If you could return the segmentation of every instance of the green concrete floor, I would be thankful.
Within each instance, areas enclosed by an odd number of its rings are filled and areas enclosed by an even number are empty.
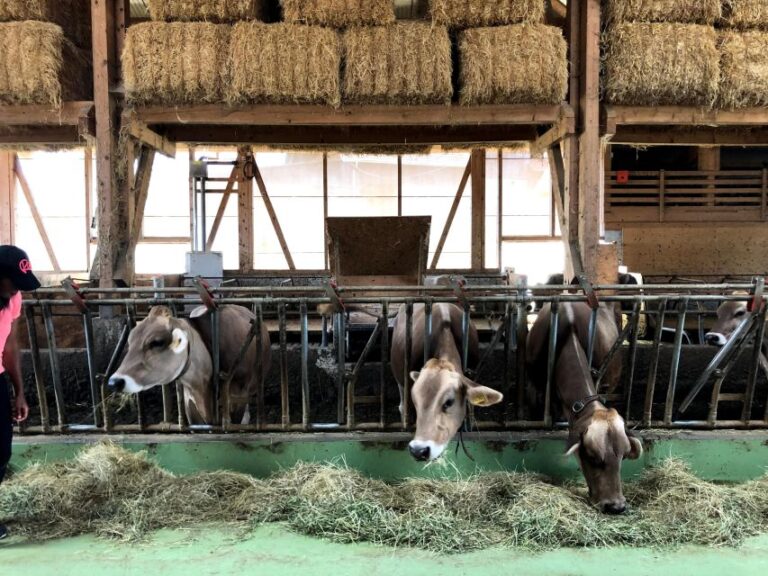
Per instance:
[[[246,574],[323,576],[370,576],[413,575],[444,576],[481,574],[485,576],[508,574],[535,576],[618,574],[625,576],[668,575],[721,576],[728,573],[740,576],[765,576],[768,572],[768,535],[751,539],[739,549],[689,547],[674,551],[623,548],[579,550],[566,549],[537,554],[500,550],[492,550],[452,556],[438,556],[416,550],[383,548],[367,544],[343,545],[290,533],[280,525],[267,525],[244,537],[233,528],[217,526],[184,531],[162,531],[152,536],[148,542],[139,545],[117,543],[86,536],[40,543],[11,539],[0,544],[0,570],[2,574],[32,576],[124,576],[153,574],[195,576]]]

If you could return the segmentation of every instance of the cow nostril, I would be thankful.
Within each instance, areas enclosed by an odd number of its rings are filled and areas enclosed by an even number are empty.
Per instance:
[[[411,454],[416,460],[421,461],[425,461],[429,459],[430,453],[430,446],[421,446],[409,445],[409,450]]]
[[[111,377],[108,382],[108,386],[118,392],[124,391],[125,386],[125,379],[117,377]]]

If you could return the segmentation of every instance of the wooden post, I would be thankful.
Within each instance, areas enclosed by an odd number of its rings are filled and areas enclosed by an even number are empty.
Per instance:
[[[130,240],[128,251],[130,261],[134,260],[136,246],[141,235],[145,208],[146,204],[153,166],[154,160],[156,153],[154,149],[143,146],[140,155],[136,175],[134,179],[132,188],[133,206],[131,221]]]
[[[497,212],[497,267],[500,271],[502,267],[503,219],[503,148],[498,148],[498,165],[497,169],[498,173],[498,189]]]
[[[472,224],[471,229],[472,233],[471,250],[471,268],[477,270],[485,269],[485,221],[486,217],[485,186],[486,158],[485,149],[473,149],[471,155],[472,195]]]
[[[98,275],[101,287],[111,287],[118,272],[118,259],[121,243],[126,242],[128,233],[127,210],[127,194],[120,198],[117,165],[121,160],[118,150],[119,114],[117,98],[111,90],[119,76],[119,68],[116,56],[116,41],[115,0],[91,0],[94,94],[94,104],[96,127],[96,175],[98,191],[98,243],[97,260],[91,272],[92,277]]]
[[[702,147],[698,148],[698,170],[711,172],[720,170],[721,162],[721,148],[718,146],[714,147]],[[710,182],[706,187],[708,191],[707,200],[707,206],[715,206],[715,200],[716,180],[714,175],[706,175],[706,179]]]
[[[659,175],[659,213],[658,218],[659,222],[664,222],[665,210],[665,189],[666,185],[665,180],[665,170],[660,170]]]
[[[238,212],[239,230],[238,234],[239,242],[239,264],[241,272],[251,272],[254,267],[254,239],[253,220],[254,216],[253,211],[253,180],[246,175],[239,184],[238,189]],[[251,153],[250,148],[241,152],[243,159],[247,158]]]
[[[328,238],[327,231],[327,221],[329,213],[328,181],[328,157],[327,152],[323,152],[323,211],[324,233],[323,246],[324,244],[325,265],[325,269],[328,270],[329,266]]]
[[[93,175],[92,176],[93,153],[93,149],[89,146],[84,149],[84,161],[85,203],[85,225],[86,247],[86,265],[85,270],[90,270],[91,262],[91,229],[92,207]]]
[[[13,165],[15,156],[12,152],[0,151],[0,244],[12,244],[14,240],[15,190],[15,182]]]
[[[597,273],[598,249],[603,219],[602,202],[604,183],[603,161],[604,157],[600,133],[600,115],[599,92],[600,68],[600,0],[582,0],[577,5],[580,9],[579,21],[580,37],[578,71],[580,78],[578,88],[579,98],[577,120],[577,131],[579,135],[578,156],[579,185],[578,194],[578,231],[580,248],[584,270],[588,278],[595,278]]]

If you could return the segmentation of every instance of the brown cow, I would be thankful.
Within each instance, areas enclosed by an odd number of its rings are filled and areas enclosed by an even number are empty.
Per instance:
[[[423,461],[438,459],[465,419],[467,402],[477,406],[490,406],[503,400],[502,393],[476,383],[463,375],[461,354],[463,310],[452,304],[442,303],[432,306],[432,329],[428,362],[424,364],[425,311],[423,305],[414,305],[412,321],[412,341],[409,374],[414,383],[411,388],[411,395],[417,416],[415,437],[409,444],[409,451],[415,459]],[[401,409],[405,400],[403,396],[406,334],[406,309],[402,305],[396,318],[391,349],[391,366],[400,389]],[[469,325],[469,364],[477,362],[479,345],[476,327]]]
[[[717,319],[711,329],[705,336],[705,343],[716,346],[724,346],[738,326],[747,318],[749,314],[747,301],[737,301],[729,300],[722,303],[717,310]],[[739,295],[748,296],[746,292],[738,292],[733,295]],[[762,344],[765,352],[765,343]]]
[[[185,410],[189,424],[211,424],[215,422],[213,386],[212,382],[211,329],[210,315],[204,307],[195,308],[188,320],[173,317],[170,309],[164,306],[155,306],[147,317],[130,332],[127,353],[120,366],[108,382],[112,390],[133,394],[177,381],[182,385]],[[271,361],[270,339],[266,326],[262,323],[261,350],[254,339],[241,363],[236,368],[230,385],[231,421],[247,424],[250,418],[248,400],[259,391],[261,380],[266,377]],[[223,306],[219,308],[220,336],[220,368],[223,373],[228,373],[235,363],[238,354],[249,333],[254,316],[248,309],[238,306]],[[261,372],[255,369],[260,360]]]
[[[554,385],[570,428],[566,454],[577,456],[588,487],[591,501],[606,513],[622,513],[626,508],[626,501],[623,495],[620,474],[622,459],[637,459],[642,453],[642,446],[639,440],[629,435],[623,419],[616,410],[607,408],[597,396],[590,369],[600,366],[619,334],[614,308],[601,304],[598,310],[592,367],[586,357],[591,309],[585,302],[560,303],[554,377]],[[541,310],[529,334],[527,345],[530,380],[541,389],[546,385],[550,324],[550,305],[546,304]],[[619,358],[615,358],[610,367],[609,388],[618,382],[621,366]]]

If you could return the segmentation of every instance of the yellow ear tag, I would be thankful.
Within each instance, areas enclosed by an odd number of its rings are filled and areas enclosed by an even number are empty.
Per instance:
[[[477,406],[482,406],[486,405],[488,400],[487,399],[486,395],[483,393],[476,393],[475,395],[475,399],[474,404],[479,405]]]

